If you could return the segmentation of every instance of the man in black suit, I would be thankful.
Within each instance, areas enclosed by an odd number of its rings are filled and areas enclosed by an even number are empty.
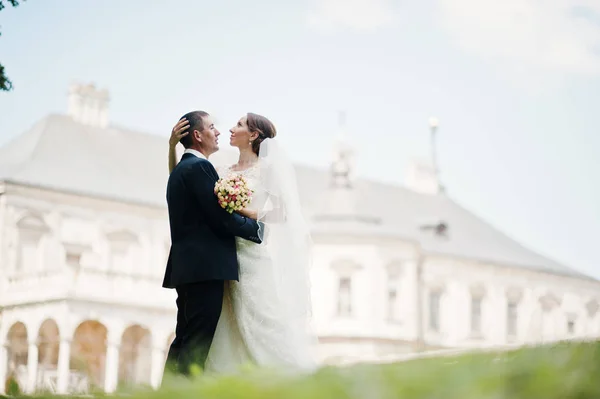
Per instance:
[[[179,140],[186,149],[180,161],[172,171],[168,180],[167,194],[171,239],[171,247],[162,287],[177,289],[177,315],[176,336],[169,350],[166,367],[169,371],[188,375],[192,363],[203,369],[221,312],[225,280],[239,280],[235,236],[260,243],[258,222],[235,213],[231,214],[220,207],[214,194],[214,187],[219,177],[214,167],[206,158],[218,150],[218,137],[220,133],[215,127],[210,115],[202,111],[193,111],[182,117],[189,122],[188,134]]]

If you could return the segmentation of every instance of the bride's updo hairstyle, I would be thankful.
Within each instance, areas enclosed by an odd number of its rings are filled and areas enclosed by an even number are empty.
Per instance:
[[[258,133],[258,137],[252,142],[252,149],[255,154],[259,155],[260,144],[266,139],[270,139],[275,137],[277,132],[275,127],[271,121],[265,117],[257,114],[251,113],[247,113],[247,122],[248,130],[252,133]]]

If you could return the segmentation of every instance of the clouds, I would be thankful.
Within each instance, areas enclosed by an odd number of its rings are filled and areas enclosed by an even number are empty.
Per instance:
[[[395,20],[395,10],[392,0],[313,0],[313,6],[308,16],[308,25],[314,29],[321,31],[328,31],[343,30],[347,29],[361,31],[369,31],[389,25]]]
[[[504,67],[525,72],[572,74],[590,76],[600,76],[600,0],[433,0],[433,3],[421,4],[421,11],[428,9],[423,15],[438,16],[427,21],[441,26],[445,35],[462,50],[493,62],[499,62]],[[321,32],[344,31],[369,32],[400,23],[399,4],[398,0],[312,0],[311,6],[307,21],[310,27]],[[402,9],[406,19],[417,10],[407,10],[409,4],[405,3]],[[414,2],[409,8],[418,7]]]
[[[439,8],[442,24],[455,42],[464,49],[478,55],[540,71],[593,75],[600,75],[600,0],[439,0]]]

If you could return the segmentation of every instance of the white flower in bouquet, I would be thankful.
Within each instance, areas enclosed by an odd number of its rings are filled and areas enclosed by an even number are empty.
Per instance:
[[[235,174],[227,177],[219,179],[215,185],[214,192],[217,196],[219,205],[230,213],[244,209],[249,205],[252,199],[253,191],[248,187],[248,183],[244,176]]]

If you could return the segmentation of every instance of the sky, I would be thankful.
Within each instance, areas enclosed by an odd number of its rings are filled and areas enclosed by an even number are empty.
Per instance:
[[[339,110],[347,113],[348,141],[355,150],[356,175],[401,185],[408,165],[414,159],[430,159],[429,116],[439,118],[437,149],[442,182],[447,188],[447,195],[523,245],[578,270],[600,278],[600,162],[600,136],[597,121],[600,105],[600,0],[425,0],[410,2],[386,0],[193,1],[115,0],[88,2],[77,0],[28,0],[17,7],[0,11],[0,59],[14,85],[14,91],[0,94],[0,145],[20,134],[51,112],[66,113],[68,87],[72,82],[93,83],[110,91],[110,122],[165,137],[165,143],[175,121],[188,110],[203,109],[216,116],[220,130],[225,133],[248,110],[268,116],[277,126],[279,138],[297,162],[326,168],[331,161]]]

